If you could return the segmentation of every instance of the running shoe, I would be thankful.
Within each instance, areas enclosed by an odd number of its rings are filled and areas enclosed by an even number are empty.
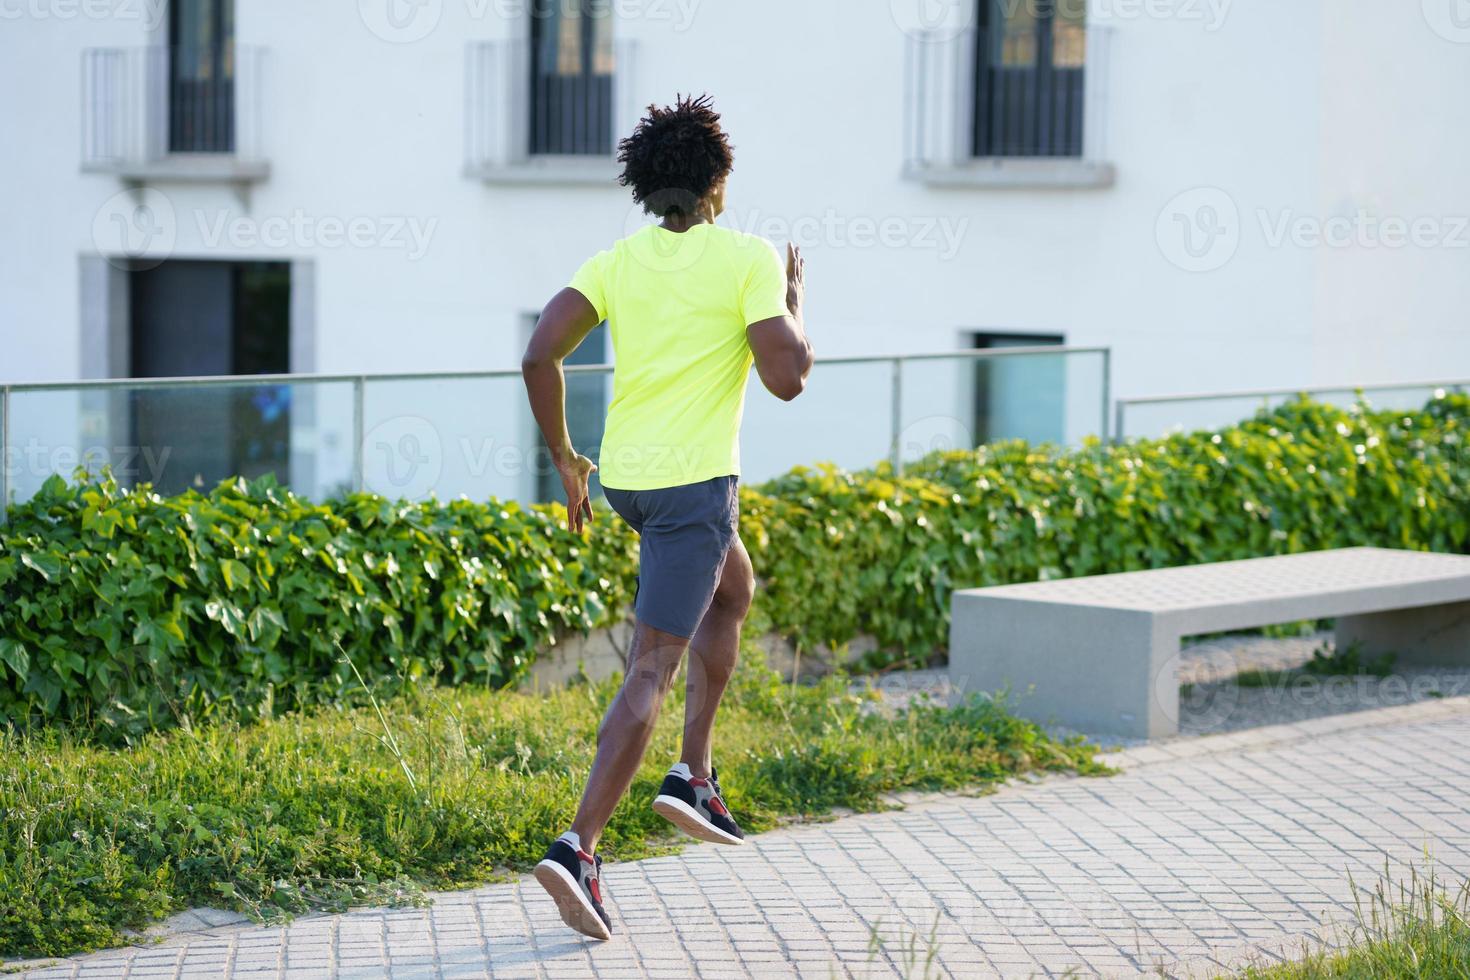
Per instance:
[[[544,858],[534,869],[534,876],[554,900],[564,923],[586,936],[603,941],[611,939],[611,923],[602,903],[600,884],[601,856],[595,857],[559,838],[550,847]]]
[[[683,775],[680,771],[670,771],[666,776],[653,803],[653,809],[691,836],[704,841],[734,845],[743,844],[743,833],[733,819],[724,802],[716,771],[712,769],[711,777],[707,779]]]

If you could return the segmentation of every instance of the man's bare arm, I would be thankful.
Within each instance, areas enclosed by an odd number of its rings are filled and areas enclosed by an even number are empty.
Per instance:
[[[599,323],[600,318],[590,302],[578,291],[569,287],[557,293],[543,310],[523,358],[522,371],[533,413],[552,456],[567,495],[569,527],[578,533],[592,516],[588,480],[597,467],[587,458],[578,454],[572,444],[565,417],[565,382],[562,363]]]
[[[813,350],[804,332],[802,309],[804,302],[804,261],[798,247],[788,244],[787,279],[787,303],[789,315],[765,320],[749,325],[747,335],[758,373],[765,387],[778,398],[788,402],[801,394],[814,363]]]

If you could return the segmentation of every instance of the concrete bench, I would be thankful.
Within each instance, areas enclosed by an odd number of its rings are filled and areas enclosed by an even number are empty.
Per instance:
[[[1470,664],[1470,556],[1368,548],[1353,548],[1301,554],[958,591],[953,596],[949,655],[951,683],[960,691],[994,691],[1009,687],[1018,698],[1013,707],[1024,716],[1085,731],[1154,738],[1177,733],[1179,714],[1178,669],[1182,637],[1318,618],[1336,618],[1339,649],[1359,641],[1365,654],[1396,653],[1399,664]]]

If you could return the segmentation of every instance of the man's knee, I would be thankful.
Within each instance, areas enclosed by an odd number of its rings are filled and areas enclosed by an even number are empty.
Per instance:
[[[714,596],[713,602],[723,613],[743,619],[749,611],[753,600],[755,589],[755,579],[753,571],[748,562],[741,562],[732,567],[729,563],[724,570]]]
[[[641,634],[631,654],[625,676],[625,685],[635,685],[665,694],[670,690],[683,658],[687,640],[640,625]]]

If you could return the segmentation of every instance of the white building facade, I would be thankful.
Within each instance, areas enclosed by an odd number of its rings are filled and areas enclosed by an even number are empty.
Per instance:
[[[737,149],[725,224],[802,244],[808,260],[808,329],[821,356],[1060,343],[1111,348],[1113,394],[1434,379],[1470,375],[1470,118],[1470,12],[1460,0],[866,0],[338,0],[0,0],[0,112],[8,219],[0,228],[0,383],[182,374],[400,372],[515,368],[533,315],[584,259],[643,220],[614,179],[613,145],[645,105],[688,91],[713,94]]]

